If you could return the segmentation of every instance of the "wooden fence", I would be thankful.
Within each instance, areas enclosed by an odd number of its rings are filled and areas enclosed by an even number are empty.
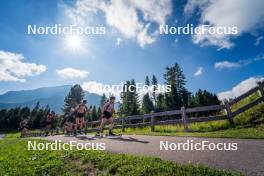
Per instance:
[[[222,120],[228,120],[230,125],[233,126],[234,124],[233,120],[235,116],[243,112],[264,101],[264,82],[262,83],[236,98],[230,101],[226,101],[221,105],[215,105],[199,107],[189,108],[182,107],[180,110],[176,110],[161,112],[154,113],[141,115],[137,115],[125,117],[122,117],[114,119],[115,124],[114,129],[122,129],[123,133],[125,130],[125,128],[130,128],[145,127],[150,126],[152,131],[154,131],[156,125],[182,124],[186,133],[188,130],[188,124],[196,122],[204,122]],[[235,104],[244,99],[257,92],[259,92],[259,97],[251,102],[233,111],[231,107]],[[98,127],[101,121],[93,121],[91,122],[87,122],[87,127],[88,127],[85,131],[85,133],[93,132],[98,131]],[[209,116],[205,117],[192,117],[192,115],[196,113],[207,112],[217,112],[224,111],[226,112],[218,115]],[[29,132],[25,135],[28,137],[45,136],[45,130],[41,130],[36,132]],[[63,131],[58,128],[53,130],[52,130],[54,135],[63,134]],[[173,117],[169,120],[163,120],[162,116],[163,117]],[[133,121],[141,121],[138,123],[130,123]]]
[[[116,128],[122,129],[122,131],[125,131],[125,128],[129,128],[144,127],[150,126],[152,131],[154,131],[156,125],[180,124],[184,125],[183,126],[185,131],[188,131],[188,124],[196,122],[204,122],[222,120],[228,120],[230,125],[233,126],[234,124],[233,120],[235,116],[243,112],[264,101],[264,82],[262,83],[236,98],[230,101],[226,101],[221,105],[215,105],[199,107],[189,108],[182,107],[180,110],[176,110],[161,112],[154,113],[141,115],[137,115],[125,117],[122,117],[114,119],[116,125],[113,127]],[[260,96],[258,98],[234,111],[230,108],[235,104],[253,94],[259,92]],[[204,112],[211,112],[214,111],[224,111],[226,112],[219,115],[215,115],[206,117],[191,117],[191,114],[199,113]],[[100,121],[87,122],[88,128],[85,132],[91,132],[99,130],[93,127],[100,125]],[[178,116],[181,118],[174,118],[171,120],[162,120],[161,116],[162,117],[168,117],[171,116]],[[138,123],[130,123],[134,120],[142,121]]]

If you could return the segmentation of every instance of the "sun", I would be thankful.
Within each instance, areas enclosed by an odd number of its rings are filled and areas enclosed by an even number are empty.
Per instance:
[[[81,36],[77,35],[67,35],[65,39],[66,45],[68,50],[69,49],[73,51],[78,51],[82,49],[83,47],[83,42]]]

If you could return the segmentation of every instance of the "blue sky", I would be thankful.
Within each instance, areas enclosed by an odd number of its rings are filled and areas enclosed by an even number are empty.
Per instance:
[[[168,0],[160,1],[94,1],[86,0],[82,1],[22,0],[2,0],[0,8],[0,93],[12,90],[32,89],[37,87],[61,85],[78,83],[82,85],[93,80],[97,83],[110,84],[118,84],[123,81],[133,78],[138,82],[143,82],[146,75],[156,74],[160,84],[164,83],[162,76],[167,65],[171,65],[176,62],[180,64],[187,78],[187,88],[193,92],[200,88],[216,93],[230,90],[242,81],[262,79],[264,74],[264,57],[263,53],[264,41],[263,1],[254,1],[246,0],[242,1],[234,0],[229,2],[220,0],[210,1],[177,0],[173,1]],[[68,46],[72,40],[68,40],[64,35],[27,35],[27,27],[34,24],[41,26],[52,26],[56,24],[68,25],[73,24],[84,26],[98,25],[106,27],[106,35],[83,35],[78,38],[78,46]],[[160,24],[166,24],[170,26],[184,26],[189,23],[197,26],[203,24],[209,24],[213,26],[238,26],[238,35],[210,36],[202,36],[195,39],[193,35],[160,35],[155,32]]]

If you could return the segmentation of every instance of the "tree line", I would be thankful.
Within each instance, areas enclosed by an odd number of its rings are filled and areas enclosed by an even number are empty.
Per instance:
[[[45,122],[47,114],[50,112],[50,108],[48,105],[45,107],[40,107],[39,103],[37,103],[35,107],[32,109],[31,109],[28,107],[19,107],[8,109],[4,109],[0,110],[0,130],[12,130],[17,129],[19,128],[19,124],[21,120],[26,118],[29,120],[29,124],[30,128],[35,129],[43,128],[45,126]]]
[[[196,93],[192,94],[186,87],[186,78],[183,72],[178,63],[176,63],[172,66],[166,66],[165,72],[163,76],[165,85],[170,85],[171,91],[163,93],[159,93],[156,91],[158,84],[158,78],[154,75],[145,77],[145,85],[152,86],[153,89],[149,92],[145,93],[141,98],[137,90],[137,88],[135,79],[132,79],[125,82],[122,93],[120,95],[121,100],[118,104],[118,117],[124,117],[133,115],[146,114],[153,112],[159,112],[178,109],[181,109],[182,106],[189,107],[205,106],[212,105],[216,105],[221,104],[216,95],[208,91],[199,89]],[[81,86],[75,85],[72,89],[69,94],[65,99],[65,106],[64,111],[66,114],[68,109],[74,104],[79,101],[84,97]],[[101,109],[103,105],[107,100],[106,94],[103,94],[99,107],[94,106],[90,106],[91,113],[87,114],[86,120],[90,121],[94,121],[100,119]],[[204,113],[194,114],[196,115],[210,115],[206,112]],[[75,95],[79,98],[74,98]]]
[[[124,117],[133,115],[146,114],[153,112],[159,112],[178,109],[181,109],[182,106],[189,107],[204,106],[221,104],[216,95],[206,90],[199,90],[193,94],[186,88],[186,78],[179,64],[175,63],[174,65],[166,67],[163,77],[165,85],[170,85],[171,91],[162,93],[158,93],[155,89],[157,89],[158,81],[157,77],[154,75],[145,77],[145,85],[152,86],[153,89],[142,95],[137,92],[135,79],[133,79],[126,81],[120,96],[121,100],[118,104],[118,117]],[[24,118],[29,116],[29,126],[34,129],[44,127],[47,114],[51,111],[48,105],[45,107],[40,107],[38,102],[32,110],[27,107],[18,107],[7,110],[5,109],[0,110],[0,129],[15,129],[19,127],[19,122]],[[64,101],[64,105],[62,108],[63,115],[57,116],[55,124],[59,124],[62,119],[64,114],[68,114],[72,108],[76,107],[84,98],[85,93],[80,85],[76,84],[71,88]],[[99,119],[101,114],[101,109],[107,100],[107,96],[103,93],[99,106],[89,106],[90,112],[86,116],[86,121],[94,121]]]
[[[143,95],[141,102],[139,99],[139,94],[135,90],[129,91],[124,90],[121,96],[121,100],[120,113],[122,116],[126,116],[142,114],[147,114],[151,112],[159,112],[171,110],[181,109],[182,106],[189,107],[206,106],[211,105],[215,105],[220,104],[220,102],[215,94],[211,93],[208,91],[199,89],[196,93],[192,94],[186,87],[186,78],[182,70],[179,65],[176,63],[172,66],[167,66],[163,77],[165,81],[165,85],[169,85],[172,91],[162,93],[158,93],[154,90],[156,89],[158,84],[158,81],[155,75],[151,75],[151,80],[148,75],[145,78],[145,85],[151,86],[152,84],[153,90]],[[134,87],[136,86],[134,78],[126,82],[127,86],[123,88],[125,89],[131,85]]]

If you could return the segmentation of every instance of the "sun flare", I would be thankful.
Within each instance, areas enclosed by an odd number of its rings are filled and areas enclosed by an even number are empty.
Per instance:
[[[83,46],[83,42],[81,37],[77,35],[68,35],[70,36],[66,36],[66,45],[68,49],[75,51],[81,50]]]

